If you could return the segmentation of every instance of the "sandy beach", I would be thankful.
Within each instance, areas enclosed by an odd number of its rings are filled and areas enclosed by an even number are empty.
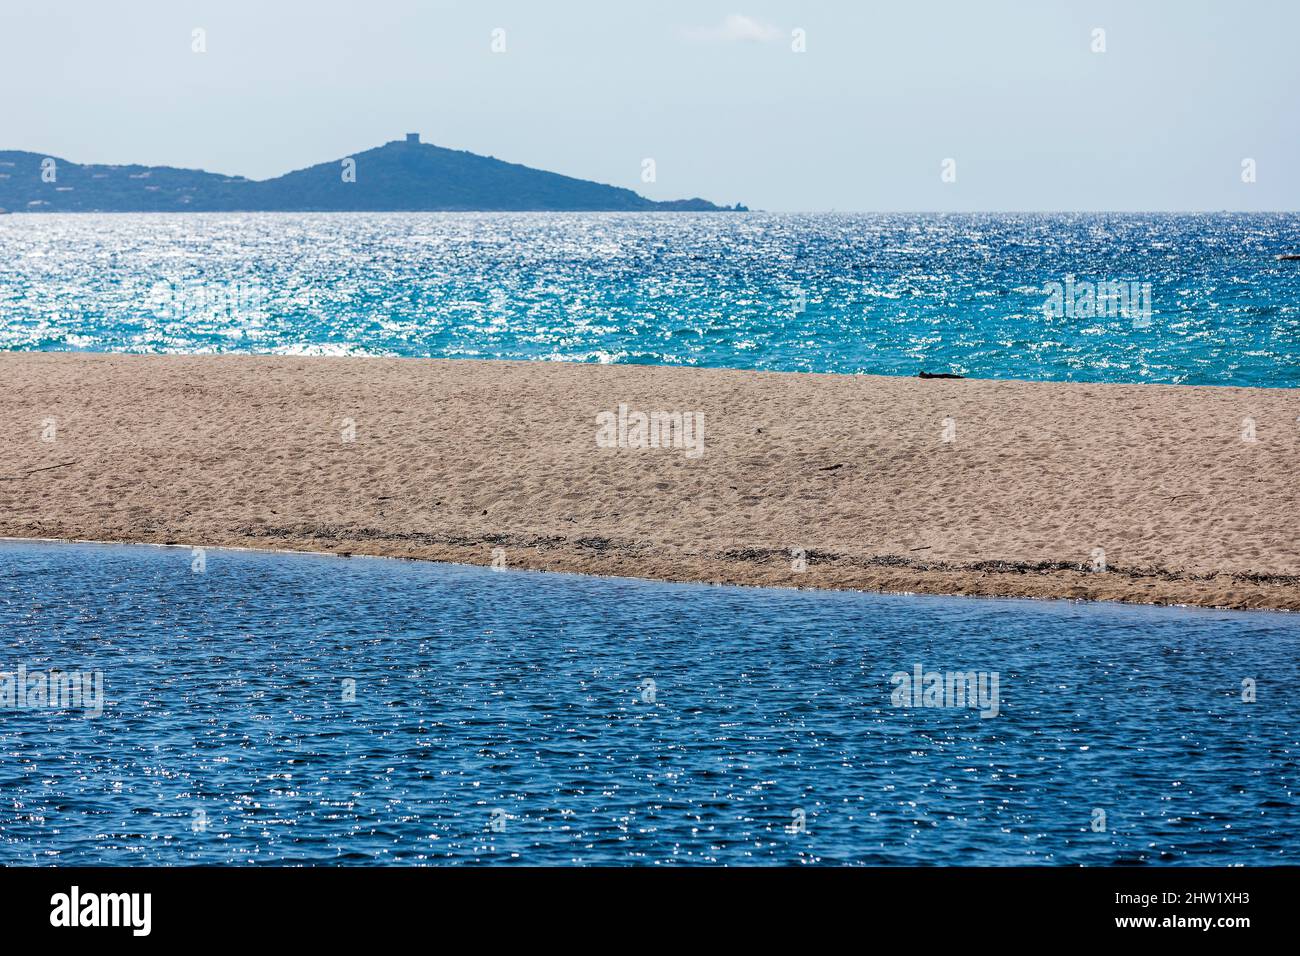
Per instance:
[[[0,353],[0,435],[7,454],[0,472],[1,536],[306,550],[502,565],[514,568],[737,584],[1300,609],[1300,518],[1295,488],[1300,406],[1287,390],[1140,385],[1072,384],[771,373],[660,367],[399,359]],[[684,429],[662,424],[665,447],[637,447],[637,412],[683,414]]]

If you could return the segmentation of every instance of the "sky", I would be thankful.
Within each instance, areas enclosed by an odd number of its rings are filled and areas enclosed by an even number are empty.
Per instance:
[[[774,211],[1300,210],[1300,4],[1292,0],[893,0],[542,2],[375,0],[61,0],[0,0],[0,149],[24,149],[78,162],[172,165],[263,178],[352,154],[414,131],[433,143],[636,190],[654,199],[699,197]],[[643,180],[646,159],[654,160],[654,181]],[[197,29],[203,30],[205,52],[194,52]]]

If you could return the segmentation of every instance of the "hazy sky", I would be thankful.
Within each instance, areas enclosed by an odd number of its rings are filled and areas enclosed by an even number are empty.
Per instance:
[[[1293,0],[993,0],[750,2],[577,2],[418,2],[414,0],[0,0],[0,149],[26,149],[81,162],[168,164],[261,178],[341,157],[418,130],[426,141],[631,188],[657,199],[696,197],[772,210],[1300,209],[1300,3]],[[193,29],[206,30],[206,53],[191,52]],[[641,182],[644,158],[655,159],[657,182]],[[1241,182],[1245,158],[1255,159],[1257,182]],[[941,181],[941,163],[955,158],[956,182]],[[806,53],[791,50],[794,29],[806,31]],[[1105,53],[1092,52],[1095,28],[1105,30]],[[505,53],[491,51],[496,28],[505,30]]]

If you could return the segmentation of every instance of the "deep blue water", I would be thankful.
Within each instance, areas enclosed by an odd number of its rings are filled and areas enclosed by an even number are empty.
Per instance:
[[[775,215],[425,214],[189,215],[29,215],[0,217],[0,350],[223,351],[561,360],[902,375],[945,371],[987,378],[1293,386],[1300,382],[1300,262],[1278,262],[1281,253],[1300,253],[1300,215]],[[1070,278],[1083,282],[1151,283],[1151,316],[1046,316],[1047,287]]]
[[[1300,857],[1300,618],[1287,615],[1108,605],[710,587],[377,560],[209,551],[203,574],[195,574],[187,549],[0,542],[0,670],[102,670],[106,704],[101,716],[38,709],[0,710],[0,863],[722,863],[925,864],[1296,863]],[[927,669],[997,671],[1001,712],[986,720],[969,708],[896,708],[889,676],[919,663]],[[1257,680],[1257,702],[1242,702],[1242,679]],[[1106,811],[1105,832],[1091,829],[1095,810]],[[347,679],[356,681],[355,702],[343,701]],[[507,814],[502,832],[492,830],[493,811]],[[807,832],[788,832],[800,810]]]

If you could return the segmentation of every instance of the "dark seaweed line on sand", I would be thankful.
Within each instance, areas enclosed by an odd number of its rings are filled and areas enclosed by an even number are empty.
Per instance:
[[[816,564],[870,568],[904,569],[922,572],[1022,574],[1042,574],[1056,572],[1102,573],[1123,578],[1189,582],[1213,582],[1225,579],[1256,584],[1287,586],[1300,585],[1300,575],[1273,574],[1258,572],[1217,572],[1199,573],[1154,567],[1108,567],[1105,572],[1093,572],[1086,562],[1055,561],[1021,562],[990,560],[974,562],[946,562],[891,555],[862,557],[821,550],[807,550],[804,555],[810,567]],[[594,553],[614,552],[631,556],[652,550],[654,546],[644,543],[620,542],[604,537],[573,538],[557,535],[488,534],[475,536],[428,532],[391,532],[375,529],[320,525],[304,525],[287,528],[243,528],[239,533],[251,538],[304,539],[343,541],[385,541],[415,544],[472,547],[485,545],[555,549],[568,547]],[[693,556],[743,563],[760,564],[789,560],[790,550],[749,548],[697,553]]]

